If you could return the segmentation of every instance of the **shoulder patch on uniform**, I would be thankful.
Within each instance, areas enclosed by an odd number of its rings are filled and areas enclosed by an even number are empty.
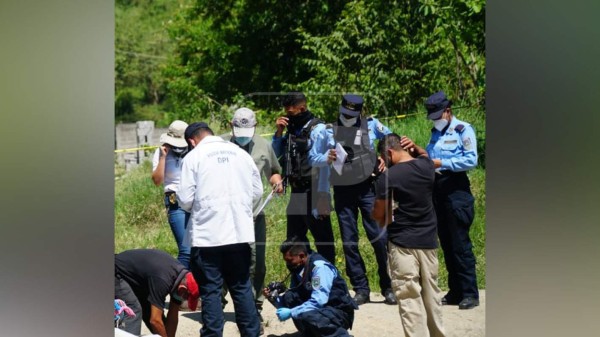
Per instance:
[[[472,142],[470,137],[466,137],[462,140],[463,142],[463,143],[465,150],[471,150],[472,148]]]
[[[384,127],[382,123],[380,122],[378,122],[376,127],[379,132],[382,133],[384,132]]]
[[[314,276],[311,281],[311,285],[313,289],[319,289],[320,287],[320,277],[318,276]]]
[[[458,133],[459,131],[459,133],[463,131],[465,126],[463,124],[459,124],[454,128]]]

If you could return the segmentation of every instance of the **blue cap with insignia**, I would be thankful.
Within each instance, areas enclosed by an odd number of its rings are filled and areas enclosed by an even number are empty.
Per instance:
[[[436,120],[440,118],[447,107],[451,106],[452,102],[450,99],[449,101],[443,91],[439,91],[428,97],[425,102],[425,106],[427,111],[427,118],[431,120]]]
[[[343,95],[341,104],[339,109],[339,113],[355,117],[359,116],[362,110],[363,104],[363,99],[361,96],[352,94]]]

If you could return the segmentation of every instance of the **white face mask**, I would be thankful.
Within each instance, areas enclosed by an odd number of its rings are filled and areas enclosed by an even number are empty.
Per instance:
[[[346,118],[342,115],[341,114],[339,118],[343,126],[348,127],[350,127],[354,125],[357,121],[358,117],[356,117],[348,119]]]
[[[440,118],[442,119],[434,120],[433,122],[435,130],[436,129],[441,132],[448,124],[448,122],[446,119]]]

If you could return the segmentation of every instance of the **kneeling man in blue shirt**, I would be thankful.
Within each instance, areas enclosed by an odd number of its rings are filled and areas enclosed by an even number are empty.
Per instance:
[[[296,326],[303,336],[321,336],[325,337],[334,336],[350,336],[347,330],[351,329],[354,318],[354,310],[358,308],[349,293],[346,283],[335,266],[317,253],[308,254],[305,242],[300,242],[292,239],[281,244],[280,250],[291,274],[290,288],[284,294],[277,297],[274,302],[278,308],[276,313],[280,321],[284,321],[291,318]],[[270,297],[270,290],[266,287],[263,291],[266,297]]]

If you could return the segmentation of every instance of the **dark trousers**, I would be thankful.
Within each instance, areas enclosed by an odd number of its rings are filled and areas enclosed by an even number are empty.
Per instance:
[[[310,188],[303,189],[299,188],[291,191],[289,203],[287,207],[287,231],[286,238],[290,239],[294,237],[303,242],[308,242],[307,233],[309,229],[314,239],[317,252],[333,264],[335,264],[335,255],[334,238],[330,216],[325,216],[320,219],[315,218],[311,212],[314,207],[313,202],[313,198],[316,204],[316,197]]]
[[[438,234],[444,254],[445,263],[448,273],[448,283],[449,291],[446,297],[453,302],[458,302],[467,297],[479,298],[476,275],[476,259],[473,253],[471,240],[469,235],[470,225],[463,224],[458,221],[453,211],[450,203],[446,195],[436,195],[434,201],[438,224]]]
[[[345,186],[334,186],[334,194],[335,210],[338,218],[346,265],[346,272],[355,292],[370,292],[364,261],[360,253],[359,246],[358,213],[360,209],[363,224],[367,237],[373,248],[378,266],[379,283],[382,292],[391,287],[391,281],[387,271],[387,256],[386,247],[387,237],[386,232],[381,230],[371,216],[371,213],[375,199],[374,186],[369,180],[355,185]]]
[[[142,311],[142,307],[137,297],[128,283],[117,276],[115,276],[115,299],[119,299],[125,302],[126,305],[133,310],[136,315],[135,317],[130,317],[124,314],[124,318],[120,322],[118,328],[135,335],[141,335]]]
[[[302,313],[296,318],[293,321],[296,327],[301,333],[302,337],[346,337],[350,336],[347,330],[349,327],[349,323],[348,314],[341,310],[331,307],[325,307],[318,309],[309,311]]]
[[[201,337],[210,337],[215,336],[222,337],[224,324],[223,310],[221,304],[221,298],[223,283],[227,285],[233,301],[237,326],[242,337],[259,337],[260,327],[258,313],[255,306],[249,275],[249,271],[251,260],[250,246],[246,243],[214,247],[191,247],[191,271],[198,282],[202,301],[202,317],[203,325],[200,331]]]

